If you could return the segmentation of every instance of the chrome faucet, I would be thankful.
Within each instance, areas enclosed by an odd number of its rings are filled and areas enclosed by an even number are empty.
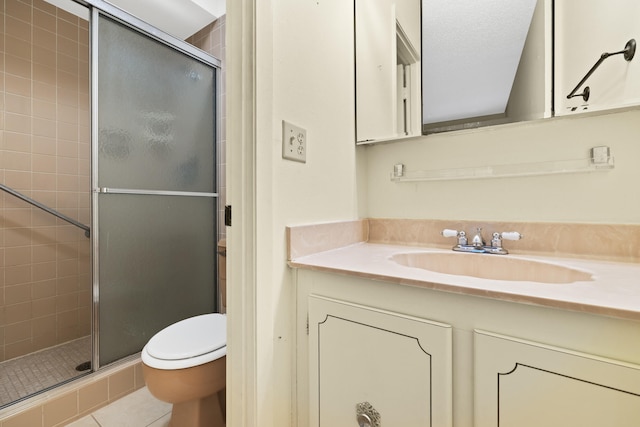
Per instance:
[[[503,233],[494,232],[489,246],[487,245],[482,235],[482,228],[477,227],[476,232],[473,236],[469,245],[465,231],[460,231],[448,229],[443,230],[441,233],[444,237],[457,237],[458,242],[452,249],[455,251],[477,253],[484,253],[504,255],[509,253],[508,251],[502,247],[502,240],[519,240],[523,238],[523,235],[518,232],[501,232]]]
[[[474,248],[479,249],[484,247],[485,246],[485,242],[482,236],[482,230],[481,226],[476,228],[476,233],[473,237],[471,242]]]

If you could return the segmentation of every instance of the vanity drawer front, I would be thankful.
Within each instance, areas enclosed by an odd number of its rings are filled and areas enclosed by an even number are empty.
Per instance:
[[[452,426],[452,328],[447,325],[418,318],[312,295],[309,299],[310,370],[310,425],[320,427],[358,426],[358,412],[369,417],[371,426]],[[369,422],[365,417],[359,421]]]

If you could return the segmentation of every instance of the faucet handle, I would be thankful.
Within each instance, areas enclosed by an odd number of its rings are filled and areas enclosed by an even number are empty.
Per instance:
[[[512,231],[514,232],[502,232],[501,235],[502,239],[509,240],[519,240],[523,238],[524,236],[518,232]]]
[[[441,231],[441,235],[445,237],[457,237],[458,241],[458,246],[465,245],[467,244],[467,239],[465,231],[460,231],[449,229],[445,229]]]
[[[458,232],[457,230],[449,229],[445,229],[441,231],[441,235],[445,237],[456,237],[458,236]]]

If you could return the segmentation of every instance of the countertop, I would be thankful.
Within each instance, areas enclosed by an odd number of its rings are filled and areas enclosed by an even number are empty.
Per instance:
[[[490,280],[468,276],[444,274],[401,265],[392,260],[393,254],[413,252],[453,252],[439,249],[401,245],[380,244],[363,242],[295,258],[289,261],[290,267],[329,272],[435,290],[490,298],[514,302],[551,307],[640,321],[640,264],[594,260],[523,255],[469,255],[474,256],[503,256],[561,265],[591,273],[593,280],[559,284],[522,281]]]

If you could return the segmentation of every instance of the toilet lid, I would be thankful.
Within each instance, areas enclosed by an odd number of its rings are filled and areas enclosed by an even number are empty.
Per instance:
[[[213,313],[191,317],[170,325],[153,336],[146,346],[147,353],[154,358],[166,360],[178,360],[196,357],[215,351],[226,346],[226,316],[219,313]]]

